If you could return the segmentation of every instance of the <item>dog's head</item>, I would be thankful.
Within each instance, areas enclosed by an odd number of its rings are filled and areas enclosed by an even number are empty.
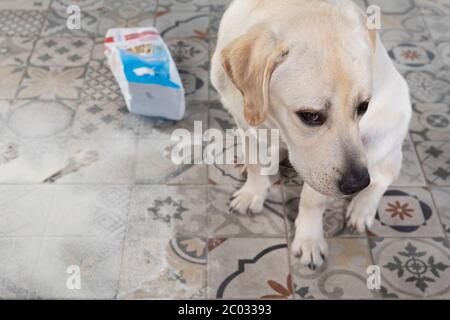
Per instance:
[[[279,129],[288,147],[290,160],[303,179],[316,190],[326,195],[335,196],[349,195],[360,191],[369,185],[370,177],[367,168],[367,161],[359,131],[359,123],[369,107],[372,84],[372,65],[376,39],[375,32],[367,29],[363,15],[357,14],[350,15],[337,11],[332,11],[325,15],[310,13],[296,21],[287,21],[283,24],[276,25],[268,23],[256,26],[224,48],[221,55],[223,68],[236,87],[242,94],[244,102],[244,116],[250,126],[257,126],[267,121]]]

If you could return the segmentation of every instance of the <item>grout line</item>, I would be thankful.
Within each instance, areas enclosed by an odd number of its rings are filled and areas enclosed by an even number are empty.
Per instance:
[[[130,191],[129,195],[128,199],[129,199],[127,208],[126,219],[126,225],[121,241],[121,249],[119,267],[118,281],[117,290],[113,299],[119,299],[120,290],[123,266],[124,262],[123,257],[124,259],[124,253],[126,242],[128,238],[128,234],[130,223],[130,213],[132,204],[134,189],[135,189],[133,185],[131,185],[128,190]]]
[[[450,236],[447,232],[445,226],[444,228],[444,223],[442,219],[440,210],[433,192],[432,193],[431,190],[429,192],[431,196],[432,200],[434,206],[442,229],[443,229],[444,237],[447,241],[448,244],[450,244]],[[445,188],[440,188],[443,189]]]
[[[440,211],[438,208],[437,203],[434,196],[432,192],[432,188],[439,187],[433,185],[428,181],[428,177],[425,173],[424,164],[419,155],[417,149],[418,146],[427,141],[426,140],[418,142],[414,141],[411,134],[410,127],[408,133],[412,146],[419,163],[419,167],[424,178],[426,185],[422,187],[427,190],[431,196],[432,202],[439,220],[441,228],[443,229],[445,239],[450,242],[450,237],[445,230]],[[443,67],[448,69],[448,66],[443,62],[441,54],[439,50],[437,41],[435,41],[425,16],[422,11],[420,7],[417,6],[418,13],[420,21],[424,26],[428,37],[433,46],[437,54],[437,58],[441,65],[439,69]],[[411,101],[411,104],[416,104],[415,102]],[[433,141],[432,139],[428,141]],[[415,112],[414,110],[411,111]]]
[[[444,62],[442,58],[441,53],[439,49],[439,44],[434,38],[431,32],[431,30],[426,19],[426,16],[425,16],[420,8],[418,8],[420,18],[425,27],[431,41],[432,44],[433,42],[433,45],[438,57],[437,57],[442,66],[443,66],[448,69],[449,67]],[[449,16],[450,18],[450,15],[448,15]]]
[[[294,280],[295,274],[293,270],[293,263],[291,255],[291,244],[289,232],[290,228],[289,229],[290,224],[288,223],[286,201],[287,200],[285,190],[285,186],[281,185],[280,187],[281,189],[283,200],[283,218],[285,233],[284,232],[285,239],[287,246],[288,271],[291,276],[290,283],[292,290],[292,299],[296,300],[295,289],[295,282]]]
[[[22,67],[24,68],[23,73],[19,82],[13,98],[14,104],[18,98],[19,92],[21,88],[21,86],[25,78],[25,76],[31,63],[31,58],[36,48],[36,45],[38,41],[41,37],[41,35],[44,29],[45,24],[48,18],[52,1],[50,1],[49,6],[44,12],[43,16],[42,25],[41,25],[38,33],[34,35],[32,35],[28,37],[22,37],[24,38],[28,38],[33,39],[33,44],[30,53],[24,66]],[[10,36],[13,37],[15,36]]]
[[[18,96],[20,90],[26,74],[30,65],[31,57],[35,50],[37,42],[40,38],[41,33],[43,32],[44,26],[49,14],[52,3],[52,0],[50,0],[47,10],[42,10],[45,12],[42,24],[38,33],[34,35],[24,36],[20,36],[10,35],[12,36],[5,35],[4,38],[12,38],[17,37],[15,38],[29,39],[33,42],[27,58],[24,64],[25,65],[13,66],[19,68],[23,68],[23,72],[19,81],[17,87],[13,96],[11,99],[1,99],[4,100],[9,101],[9,105],[7,110],[0,124],[0,134],[3,134],[4,130],[3,130],[14,108],[13,108],[19,99]],[[32,9],[28,11],[33,11]]]
[[[32,288],[30,288],[34,291],[37,287],[35,282],[37,269],[42,256],[42,254],[45,238],[46,240],[46,235],[50,218],[55,201],[56,197],[56,190],[53,190],[53,194],[48,210],[46,218],[44,231],[40,237],[39,251],[36,262],[34,266],[31,278],[31,282]],[[38,297],[40,295],[36,292],[35,292]]]

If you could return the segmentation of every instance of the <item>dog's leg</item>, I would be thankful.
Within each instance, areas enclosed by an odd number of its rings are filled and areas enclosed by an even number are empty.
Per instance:
[[[271,183],[269,176],[261,175],[260,169],[260,165],[256,164],[249,164],[247,167],[247,180],[243,187],[234,194],[231,199],[230,210],[242,214],[248,214],[261,212],[263,209],[264,202],[267,196]]]
[[[300,258],[300,263],[307,265],[312,269],[314,269],[322,264],[328,252],[328,248],[324,236],[322,221],[324,212],[326,208],[327,197],[316,191],[308,185],[304,184],[300,199],[299,212],[295,222],[296,231],[294,239],[291,245],[292,253]]]
[[[357,195],[353,199],[350,203],[346,213],[347,225],[361,233],[372,226],[375,217],[379,202],[386,191],[391,184],[398,176],[400,172],[402,161],[402,153],[399,151],[375,167],[371,172],[371,184]]]

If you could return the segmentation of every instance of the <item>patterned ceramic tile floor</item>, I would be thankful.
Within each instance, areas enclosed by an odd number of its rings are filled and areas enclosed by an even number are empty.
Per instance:
[[[169,134],[176,128],[193,129],[193,122],[200,119],[205,127],[225,130],[234,126],[233,120],[223,109],[208,77],[209,57],[214,47],[220,18],[230,0],[161,0],[157,6],[156,0],[76,0],[82,11],[82,30],[68,30],[65,25],[67,7],[72,0],[1,0],[0,10],[0,298],[92,298],[125,299],[178,298],[273,298],[296,299],[359,298],[450,298],[450,74],[450,0],[355,0],[363,7],[374,4],[380,6],[383,14],[381,36],[394,63],[410,84],[414,111],[410,134],[404,145],[404,164],[401,176],[383,197],[372,229],[365,234],[355,234],[346,229],[344,221],[345,200],[331,201],[325,215],[324,224],[331,254],[325,265],[315,272],[303,267],[288,253],[302,182],[293,170],[285,168],[273,179],[273,187],[262,214],[249,218],[228,213],[229,196],[244,182],[240,166],[177,166],[168,161],[173,145]],[[129,114],[102,52],[102,37],[107,29],[116,26],[149,26],[155,21],[171,50],[184,82],[188,104],[186,118],[179,122],[146,118]],[[369,290],[366,285],[367,267],[373,263],[381,268],[381,290]],[[71,290],[67,288],[68,268],[74,265],[81,269],[81,290]]]

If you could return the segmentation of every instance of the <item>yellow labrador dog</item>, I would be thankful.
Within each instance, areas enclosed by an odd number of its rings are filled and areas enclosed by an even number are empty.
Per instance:
[[[223,104],[233,117],[240,128],[260,127],[279,129],[283,144],[288,151],[290,161],[305,183],[302,191],[298,217],[295,222],[296,232],[291,248],[303,263],[314,267],[322,265],[327,253],[327,244],[323,235],[322,219],[328,197],[354,196],[347,210],[348,224],[360,232],[371,226],[380,199],[389,186],[398,176],[402,161],[402,143],[406,136],[411,115],[411,108],[407,84],[394,67],[375,31],[367,27],[365,14],[351,0],[235,0],[225,13],[221,22],[216,50],[212,59],[212,83],[219,93]],[[231,206],[234,211],[242,214],[261,211],[270,185],[269,177],[262,175],[258,164],[248,165],[246,184],[232,197]]]

